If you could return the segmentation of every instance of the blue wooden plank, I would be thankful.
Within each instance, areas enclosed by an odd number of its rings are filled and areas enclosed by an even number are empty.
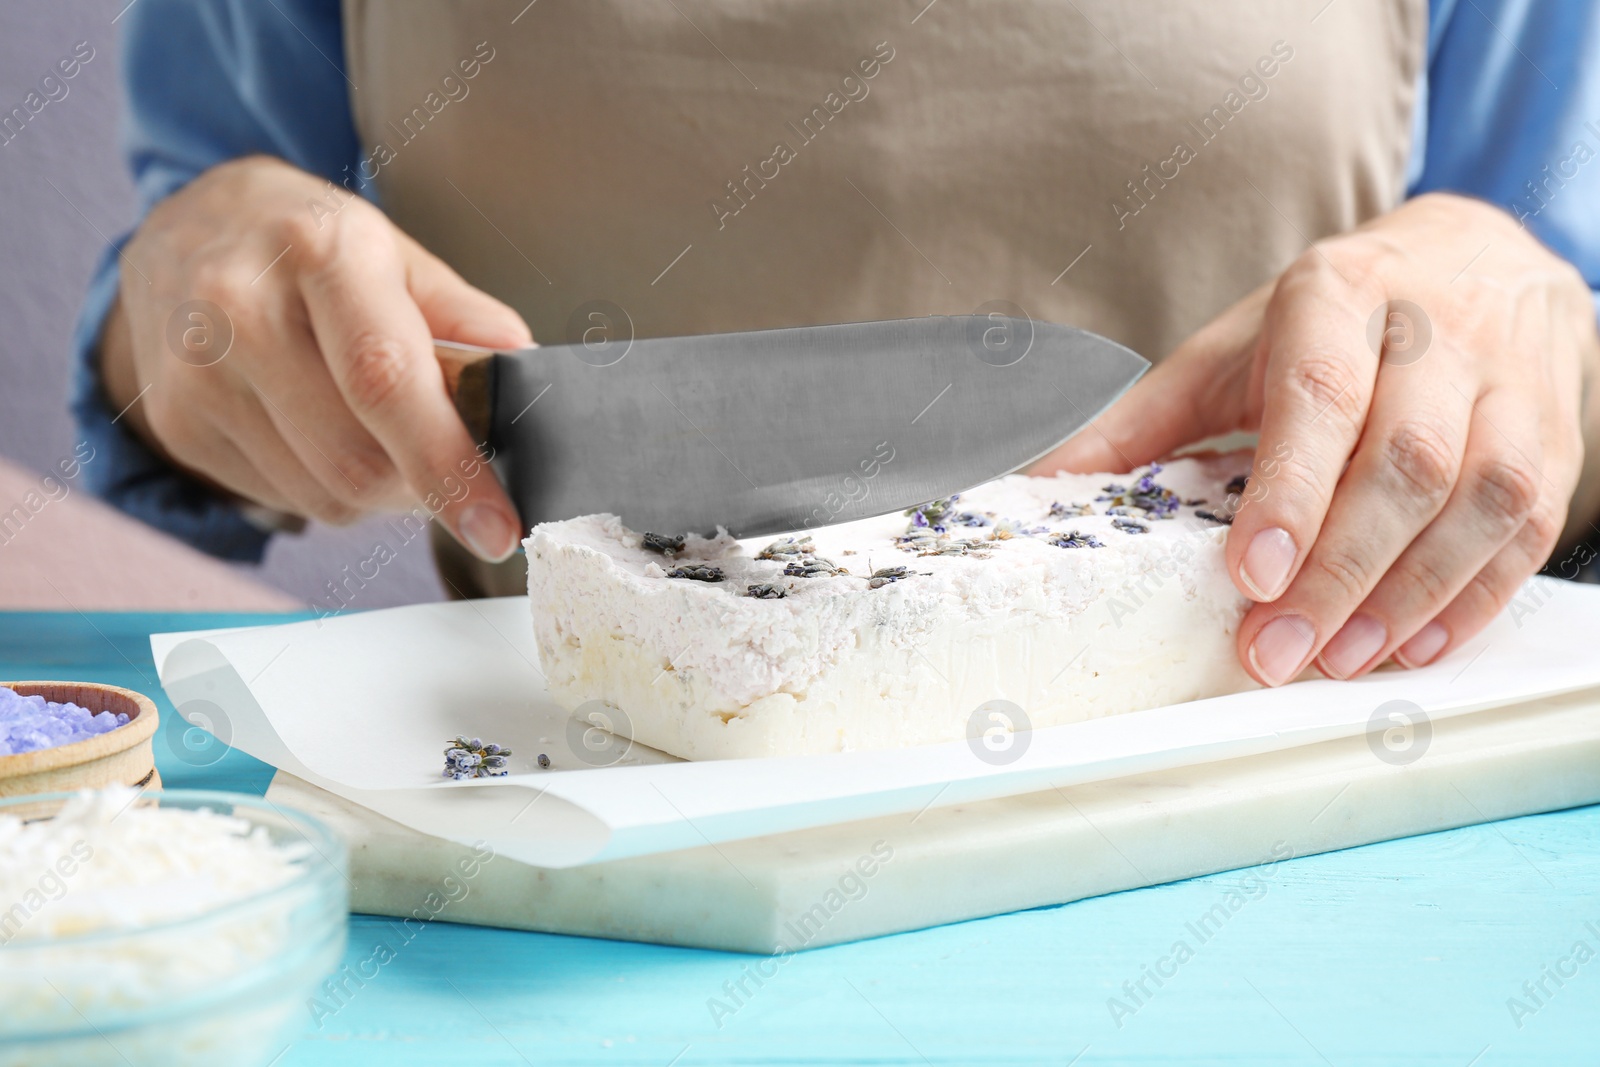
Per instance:
[[[556,1064],[956,1064],[1532,1065],[1593,1064],[1600,1011],[1600,812],[1595,807],[1462,829],[1044,909],[804,953],[781,962],[720,953],[427,923],[411,934],[394,920],[356,916],[342,984],[308,1003],[304,1034],[278,1064],[400,1067],[463,1060],[487,1065]],[[144,638],[149,631],[243,624],[257,619],[234,616],[0,616],[0,676],[42,675],[112,681],[158,696]],[[167,750],[160,763],[170,782],[261,791],[267,769],[235,752],[201,768]],[[1223,922],[1190,927],[1232,893],[1238,904]]]

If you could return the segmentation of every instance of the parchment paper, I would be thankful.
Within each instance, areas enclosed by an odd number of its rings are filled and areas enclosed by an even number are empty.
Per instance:
[[[502,856],[540,866],[563,867],[1027,792],[1158,769],[1209,762],[1394,727],[1387,718],[1372,726],[1374,712],[1391,700],[1411,701],[1434,719],[1600,685],[1600,588],[1535,577],[1486,632],[1441,662],[1417,671],[1384,670],[1354,682],[1317,680],[1031,732],[1021,756],[1003,765],[980,758],[966,741],[894,751],[686,763],[637,745],[612,766],[594,766],[583,731],[544,691],[525,598],[421,605],[264,627],[154,635],[150,641],[163,686],[182,716],[244,751],[419,831],[466,844],[486,842]],[[456,783],[440,777],[443,744],[463,732],[513,749],[511,775]],[[538,768],[538,754],[549,755],[551,769]]]

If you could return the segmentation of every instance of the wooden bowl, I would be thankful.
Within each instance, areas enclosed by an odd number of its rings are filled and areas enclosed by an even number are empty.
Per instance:
[[[128,724],[89,739],[27,753],[0,756],[0,798],[120,785],[156,789],[162,787],[153,759],[152,739],[160,722],[154,702],[137,692],[111,685],[71,682],[21,681],[0,683],[22,695],[40,695],[50,702],[75,704],[94,713],[105,711],[129,714]]]

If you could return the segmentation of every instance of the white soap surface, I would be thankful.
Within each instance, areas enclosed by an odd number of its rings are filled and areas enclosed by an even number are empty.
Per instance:
[[[1230,483],[1249,469],[1247,456],[1179,460],[1147,473],[1003,477],[911,518],[896,514],[811,531],[799,546],[780,539],[687,538],[681,549],[662,553],[610,514],[537,525],[526,541],[534,632],[551,694],[569,710],[597,700],[620,712],[607,717],[638,742],[690,759],[758,757],[911,746],[967,738],[999,724],[1006,729],[1040,728],[1242,690],[1254,685],[1238,664],[1234,634],[1249,603],[1234,587],[1223,561]]]

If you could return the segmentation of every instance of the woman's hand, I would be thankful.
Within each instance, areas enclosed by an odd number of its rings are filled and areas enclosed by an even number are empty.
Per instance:
[[[430,337],[500,348],[531,344],[529,329],[512,309],[470,286],[368,203],[274,158],[252,157],[217,166],[154,208],[125,249],[119,297],[102,343],[103,378],[112,403],[155,450],[212,484],[275,510],[341,524],[372,510],[410,507],[420,501],[473,551],[496,561],[513,552],[522,531],[514,509],[485,465],[447,396]]]
[[[1477,633],[1545,562],[1560,539],[1570,506],[1580,531],[1600,508],[1600,471],[1590,469],[1600,442],[1588,399],[1600,365],[1595,306],[1582,276],[1495,207],[1458,196],[1435,194],[1419,198],[1351,233],[1320,242],[1279,276],[1199,330],[1089,430],[1034,469],[1124,470],[1159,458],[1186,444],[1233,430],[1260,431],[1249,490],[1228,534],[1227,563],[1238,587],[1257,603],[1239,629],[1240,658],[1255,678],[1268,686],[1288,682],[1313,660],[1330,677],[1356,677],[1392,656],[1404,666],[1425,665]]]

